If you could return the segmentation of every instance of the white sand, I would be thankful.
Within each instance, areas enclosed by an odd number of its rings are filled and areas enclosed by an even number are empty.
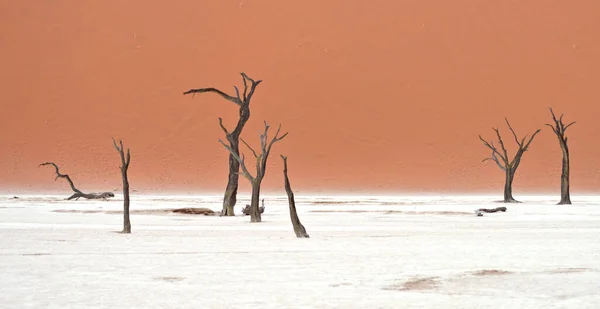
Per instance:
[[[64,196],[22,196],[16,200],[0,195],[0,308],[512,308],[600,308],[600,197],[573,196],[573,206],[556,206],[556,197],[516,197],[525,203],[506,205],[509,211],[477,217],[472,213],[475,208],[506,206],[493,202],[498,197],[360,197],[298,198],[299,215],[311,238],[298,240],[293,234],[285,197],[267,197],[263,223],[251,224],[248,217],[212,217],[170,214],[164,215],[132,214],[133,235],[112,233],[121,230],[123,215],[100,213],[66,213],[53,210],[118,210],[123,206],[119,196],[111,201],[63,201]],[[220,210],[220,197],[134,197],[131,210],[185,207],[207,207]],[[312,212],[316,211],[365,210],[370,212]],[[345,202],[341,204],[312,204],[316,201]],[[238,205],[248,203],[243,198]]]

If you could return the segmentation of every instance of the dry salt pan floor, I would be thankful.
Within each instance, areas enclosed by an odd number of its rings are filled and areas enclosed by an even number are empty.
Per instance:
[[[332,197],[298,198],[299,216],[312,238],[298,240],[293,234],[285,197],[267,197],[263,224],[249,223],[249,217],[224,217],[176,214],[149,210],[185,207],[206,207],[216,210],[220,208],[219,197],[184,197],[134,196],[132,202],[133,235],[118,234],[122,224],[120,195],[110,201],[65,201],[59,196],[0,196],[0,308],[420,308],[600,308],[600,197],[573,197],[574,206],[556,206],[556,197],[519,197],[524,203],[507,205],[509,211],[476,217],[473,212],[476,208],[504,206],[493,202],[497,197]]]

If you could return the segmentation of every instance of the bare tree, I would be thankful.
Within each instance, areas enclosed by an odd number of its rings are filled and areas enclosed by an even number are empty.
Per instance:
[[[82,197],[86,199],[101,199],[106,200],[111,197],[114,197],[114,194],[112,192],[92,193],[84,193],[75,187],[75,186],[68,174],[61,174],[58,167],[55,163],[51,162],[47,162],[39,165],[38,167],[49,165],[51,165],[55,168],[56,176],[55,181],[59,178],[63,178],[67,180],[71,188],[74,192],[74,194],[70,196],[67,200],[71,200],[73,199],[77,200]]]
[[[221,118],[219,118],[219,125],[224,132],[227,140],[232,151],[229,156],[229,170],[228,183],[224,195],[222,215],[227,216],[234,216],[234,207],[237,201],[237,196],[240,166],[238,160],[235,159],[235,155],[239,156],[239,140],[243,129],[250,116],[250,103],[256,88],[262,81],[260,80],[255,81],[242,72],[241,75],[243,80],[244,88],[243,94],[241,94],[238,88],[234,86],[236,95],[232,96],[216,88],[206,88],[192,89],[184,92],[184,95],[190,94],[194,95],[197,93],[215,93],[227,100],[239,106],[239,120],[234,130],[230,132],[226,129]]]
[[[504,200],[505,203],[512,203],[517,202],[512,195],[512,185],[516,171],[520,164],[524,152],[527,151],[529,146],[535,137],[541,130],[539,129],[531,136],[526,143],[527,135],[520,140],[515,132],[506,117],[505,120],[509,128],[513,135],[515,141],[519,147],[512,160],[509,160],[508,154],[498,128],[492,128],[496,133],[501,149],[502,153],[494,146],[493,141],[488,142],[479,135],[479,138],[483,143],[487,147],[492,151],[491,157],[484,159],[482,162],[489,160],[494,161],[500,169],[502,169],[505,173]]]
[[[284,165],[284,169],[283,169],[285,188],[288,198],[290,214],[290,217],[293,227],[295,233],[298,238],[309,238],[305,228],[301,223],[297,214],[295,203],[294,195],[290,184],[287,171],[288,171],[287,166],[287,157],[282,155],[281,155]]]
[[[124,153],[124,148],[122,140],[119,141],[119,145],[113,137],[113,142],[114,146],[119,153],[121,161],[121,167],[120,167],[123,184],[124,206],[123,212],[124,214],[124,218],[123,229],[122,233],[131,233],[130,213],[129,209],[130,203],[129,189],[129,185],[127,173],[130,162],[130,151],[128,147],[127,154]]]
[[[252,176],[246,167],[245,162],[245,158],[243,154],[240,156],[231,146],[226,144],[222,140],[218,140],[234,157],[240,164],[242,170],[241,174],[250,181],[252,188],[251,205],[250,210],[251,222],[261,222],[261,214],[259,209],[260,189],[261,184],[266,172],[267,160],[274,143],[279,141],[286,137],[288,133],[279,136],[281,126],[280,124],[272,140],[268,141],[268,130],[270,126],[264,121],[265,127],[264,131],[260,136],[261,153],[257,153],[251,146],[242,139],[242,142],[249,148],[256,160],[256,176]]]
[[[563,154],[562,164],[561,183],[561,199],[558,205],[565,204],[571,204],[570,195],[570,187],[569,178],[570,170],[569,149],[567,143],[567,138],[565,135],[565,130],[576,122],[572,122],[565,126],[562,120],[564,115],[563,114],[557,119],[551,107],[550,111],[555,125],[547,124],[545,125],[550,126],[557,137]]]

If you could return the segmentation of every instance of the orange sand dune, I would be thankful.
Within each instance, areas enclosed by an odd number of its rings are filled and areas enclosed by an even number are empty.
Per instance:
[[[236,107],[215,95],[182,96],[183,90],[210,85],[232,92],[234,84],[241,85],[240,70],[262,81],[252,103],[253,113],[243,137],[256,145],[263,120],[282,125],[291,135],[274,147],[265,184],[266,191],[283,194],[280,153],[289,156],[291,184],[300,193],[344,193],[500,192],[504,175],[492,162],[480,163],[489,153],[477,139],[478,134],[493,138],[492,126],[499,126],[513,147],[502,117],[508,116],[519,135],[530,134],[537,128],[544,128],[524,157],[515,185],[515,192],[558,192],[561,155],[557,140],[544,124],[549,121],[548,105],[577,123],[569,132],[572,157],[572,193],[596,192],[600,178],[600,121],[600,1],[592,0],[475,1],[346,1],[334,0],[278,1],[272,0],[172,1],[0,1],[0,70],[2,97],[0,148],[0,187],[4,192],[69,190],[64,182],[54,182],[51,168],[36,168],[39,163],[51,160],[61,165],[84,190],[112,190],[120,187],[118,154],[112,146],[111,137],[122,138],[132,151],[131,185],[140,191],[221,192],[226,183],[227,153],[216,141],[223,136],[216,119],[221,116],[231,128],[237,119]],[[246,179],[242,179],[242,190],[248,190]]]

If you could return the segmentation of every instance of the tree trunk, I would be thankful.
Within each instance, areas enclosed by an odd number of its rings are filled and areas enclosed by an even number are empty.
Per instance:
[[[258,179],[256,181],[252,182],[252,187],[251,206],[250,208],[251,222],[261,222],[261,216],[259,208],[260,192],[260,187],[261,183]]]
[[[569,155],[568,148],[565,142],[560,142],[563,153],[562,167],[561,180],[561,199],[558,205],[565,204],[572,204],[570,198],[570,191],[569,176],[570,170]]]
[[[123,183],[124,205],[124,220],[123,233],[131,233],[130,213],[129,209],[130,203],[129,188],[129,184],[127,174],[127,167],[123,166],[124,167],[121,167]]]
[[[239,180],[240,164],[233,154],[230,153],[229,158],[229,171],[228,182],[224,196],[222,216],[234,216],[234,208],[236,204]],[[235,129],[227,137],[232,150],[239,156],[239,144],[240,136],[245,125],[250,117],[249,103],[241,106],[239,110],[239,119]]]
[[[224,196],[222,213],[220,214],[223,216],[234,216],[234,208],[236,204],[237,200],[237,196],[239,179],[240,164],[231,153],[229,156],[229,172],[228,181]],[[232,148],[235,152],[239,154],[239,139],[232,139],[229,141]]]
[[[282,155],[283,160],[284,164],[284,169],[283,171],[284,175],[285,189],[288,196],[289,207],[290,213],[290,217],[293,227],[295,234],[298,238],[309,238],[305,228],[301,223],[297,214],[295,203],[294,195],[290,184],[287,172],[287,158]]]
[[[498,207],[494,209],[491,209],[482,208],[475,210],[476,215],[479,216],[483,216],[483,213],[493,213],[501,211],[502,212],[504,212],[508,209],[505,207]]]
[[[518,202],[513,198],[512,191],[512,185],[514,178],[515,171],[507,167],[506,170],[506,174],[504,192],[504,198],[503,202],[506,203],[513,203]]]

